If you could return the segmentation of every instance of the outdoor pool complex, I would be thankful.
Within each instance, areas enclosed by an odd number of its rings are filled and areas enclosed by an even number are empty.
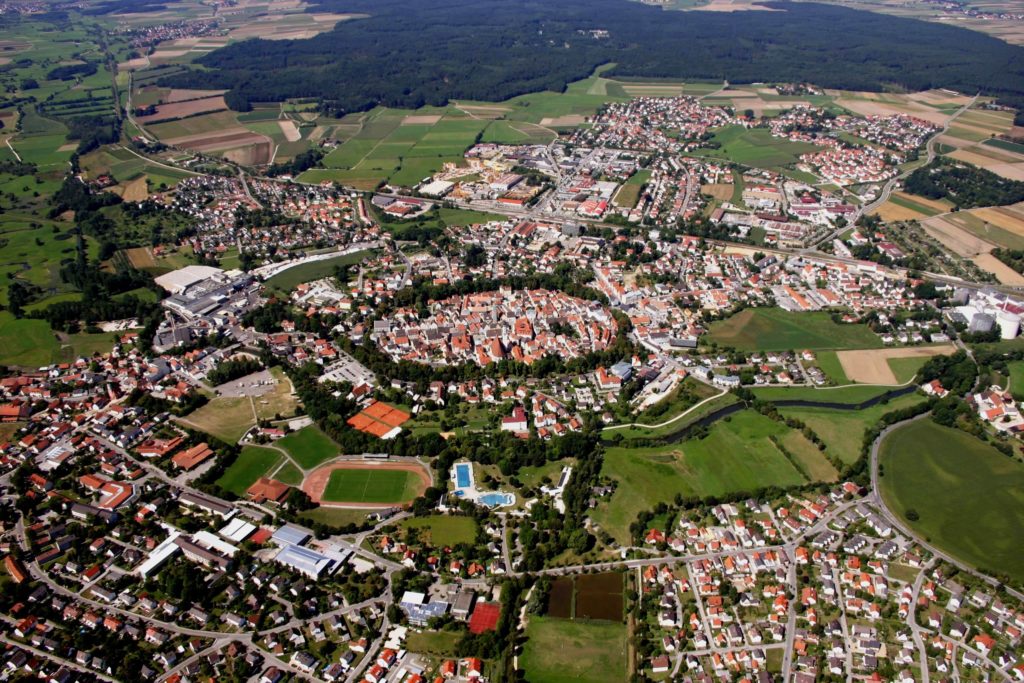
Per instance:
[[[471,462],[461,462],[453,465],[451,473],[451,478],[455,485],[454,496],[491,508],[510,506],[515,503],[515,494],[501,491],[481,491],[477,489]]]
[[[464,489],[470,487],[472,483],[472,472],[471,465],[466,463],[459,463],[454,466],[455,472],[456,485],[460,489]]]
[[[480,495],[477,502],[491,508],[512,505],[515,499],[513,494],[501,492],[491,492]]]

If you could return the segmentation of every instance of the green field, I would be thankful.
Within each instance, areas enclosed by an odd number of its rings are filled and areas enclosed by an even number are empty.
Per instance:
[[[922,203],[916,202],[907,197],[894,195],[888,200],[893,204],[916,212],[928,217],[937,215],[941,212],[937,209]]]
[[[816,364],[835,385],[845,385],[850,383],[850,382],[835,351],[821,351],[816,354]]]
[[[366,522],[367,510],[332,507],[318,507],[311,510],[302,512],[299,516],[300,520],[307,523],[318,523],[336,527],[343,527],[349,524],[359,525]]]
[[[414,473],[402,470],[364,469],[339,469],[331,472],[329,480],[323,494],[323,500],[330,502],[365,503],[405,503],[415,498],[420,492],[420,480]]]
[[[799,419],[809,426],[826,444],[827,452],[847,464],[851,464],[859,460],[864,433],[885,414],[892,411],[924,402],[926,398],[915,393],[893,399],[887,403],[882,403],[858,411],[840,410],[824,408],[790,407],[780,407],[780,411],[784,416]]]
[[[1017,143],[1000,139],[987,139],[982,144],[1006,151],[1014,152],[1020,154],[1024,154],[1024,144]]]
[[[339,447],[316,426],[308,426],[277,441],[276,445],[288,452],[295,461],[305,469],[311,469],[334,457],[339,454]]]
[[[760,128],[747,129],[741,126],[728,126],[717,131],[712,140],[721,145],[719,149],[698,151],[707,156],[727,159],[740,164],[763,168],[775,168],[798,163],[800,155],[819,151],[823,148],[808,143],[796,142],[774,137],[768,129]]]
[[[466,516],[434,515],[427,517],[417,517],[406,519],[400,522],[399,526],[405,529],[417,529],[421,540],[434,547],[454,546],[460,544],[471,544],[476,539],[477,525],[473,518]]]
[[[880,465],[885,471],[878,484],[887,506],[906,523],[936,546],[967,563],[990,572],[1005,573],[1018,582],[1024,581],[1024,509],[1024,465],[1003,455],[987,444],[961,431],[940,426],[926,418],[900,428],[887,437],[881,446]],[[909,509],[920,515],[917,521],[909,521],[906,514]]]
[[[216,482],[218,486],[240,497],[245,496],[247,489],[253,485],[259,478],[267,475],[281,460],[283,456],[275,450],[253,446],[244,446],[239,456]]]
[[[921,368],[931,358],[923,356],[918,357],[894,358],[887,359],[887,363],[900,384],[906,383],[913,379]]]
[[[336,268],[348,265],[357,264],[373,252],[367,251],[361,251],[353,253],[319,261],[311,262],[290,268],[279,274],[272,277],[265,282],[267,287],[286,293],[291,291],[300,284],[324,278],[333,275]]]
[[[720,346],[730,347],[745,351],[815,350],[881,348],[883,342],[864,324],[838,324],[832,321],[830,314],[823,312],[789,313],[779,308],[762,308],[747,308],[724,321],[716,321],[710,326],[709,333],[702,341],[715,342]]]
[[[531,616],[526,631],[526,640],[520,660],[520,666],[525,672],[525,680],[534,683],[600,683],[626,680],[627,648],[626,628],[624,624],[600,621],[579,621],[535,616]]]
[[[789,399],[852,404],[857,404],[883,394],[892,390],[893,387],[869,385],[848,386],[829,388],[825,387],[821,388],[810,386],[793,386],[757,387],[752,390],[756,397],[765,400],[773,401]]]
[[[636,172],[626,181],[615,195],[613,201],[618,207],[631,208],[635,207],[638,201],[644,185],[650,178],[651,174],[651,170],[642,170]]]
[[[741,491],[749,491],[768,486],[789,486],[805,483],[805,477],[770,440],[772,436],[785,439],[792,430],[751,410],[744,410],[714,424],[705,438],[649,448],[609,447],[606,451],[602,473],[616,480],[619,485],[610,500],[599,505],[592,515],[593,520],[621,542],[628,542],[628,528],[642,510],[649,509],[659,502],[671,502],[677,493],[686,496],[709,496]],[[785,443],[790,451],[804,449],[795,443],[804,438],[796,433],[799,438]],[[816,452],[814,458],[825,458]]]

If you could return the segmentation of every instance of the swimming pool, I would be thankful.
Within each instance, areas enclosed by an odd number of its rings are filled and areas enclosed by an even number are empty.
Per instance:
[[[461,489],[468,488],[471,484],[471,479],[472,475],[471,464],[466,463],[455,464],[456,485]]]
[[[509,493],[496,492],[484,493],[478,498],[478,502],[486,506],[491,508],[495,507],[512,505],[514,502],[514,495]]]

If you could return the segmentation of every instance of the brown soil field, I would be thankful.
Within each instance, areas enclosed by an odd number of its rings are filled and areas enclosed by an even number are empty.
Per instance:
[[[912,209],[895,204],[888,200],[887,202],[874,211],[873,214],[881,217],[883,221],[890,222],[897,221],[916,220],[926,218],[925,214],[920,213]]]
[[[172,138],[163,140],[166,144],[201,151],[209,151],[219,149],[225,149],[268,140],[263,136],[243,128],[235,128],[227,130],[195,134]]]
[[[734,185],[730,184],[726,184],[710,184],[702,185],[700,189],[701,193],[704,194],[709,195],[719,200],[730,200],[733,194]]]
[[[224,150],[221,153],[225,158],[236,163],[247,166],[256,166],[268,164],[272,162],[276,147],[269,139],[264,139],[266,141]]]
[[[294,122],[290,120],[280,120],[278,124],[287,141],[294,142],[301,140],[301,134]]]
[[[420,480],[421,485],[417,495],[421,495],[432,483],[431,474],[420,465],[414,462],[378,462],[345,461],[326,464],[312,471],[304,478],[301,488],[310,498],[314,502],[326,507],[359,508],[385,508],[408,504],[403,502],[381,503],[343,503],[322,501],[323,494],[329,482],[331,473],[336,470],[349,469],[403,470],[415,474]]]
[[[125,250],[126,256],[133,267],[138,269],[151,268],[156,266],[156,262],[153,256],[151,249],[147,247],[139,247]]]
[[[62,152],[73,151],[78,148],[78,143],[67,143],[58,147],[57,151]]]
[[[987,222],[1020,236],[1024,236],[1024,211],[1017,209],[1022,205],[1016,205],[1013,207],[999,207],[975,209],[969,212]]]
[[[922,225],[928,234],[933,237],[957,255],[970,258],[981,254],[990,252],[994,247],[994,245],[973,235],[965,230],[939,217],[933,217],[922,221]]]
[[[909,201],[932,208],[943,213],[947,212],[953,207],[950,203],[939,200],[935,200],[899,191],[893,195]]]
[[[928,357],[953,353],[957,349],[951,344],[937,346],[843,351],[838,351],[837,355],[845,374],[851,381],[869,384],[897,384],[897,379],[888,363],[889,359],[900,358]]]
[[[121,193],[122,199],[127,202],[137,202],[146,200],[148,197],[148,189],[145,174],[129,182],[124,184]]]
[[[408,115],[402,120],[401,125],[433,125],[442,119],[441,115]]]
[[[1002,262],[990,253],[984,253],[970,259],[981,268],[995,275],[999,282],[1003,284],[1015,286],[1024,285],[1024,277]]]
[[[682,94],[682,84],[653,84],[649,85],[645,84],[641,84],[621,83],[623,89],[628,95],[633,96],[668,97],[678,96]]]
[[[958,150],[948,155],[952,158],[966,162],[1013,180],[1024,180],[1024,162],[1020,163],[1012,163],[997,161],[988,156],[984,156],[975,152],[962,149]]]
[[[544,126],[559,126],[566,127],[579,125],[585,122],[585,117],[581,115],[564,115],[566,116],[554,117],[547,117],[542,119],[540,123]]]
[[[225,110],[228,108],[222,96],[215,96],[206,98],[175,102],[159,105],[155,113],[150,115],[136,117],[138,121],[144,124],[152,122],[183,118],[203,113]]]
[[[754,4],[756,0],[711,0],[710,4],[694,7],[693,10],[706,11],[729,12],[746,11],[779,11],[763,5]]]
[[[171,103],[215,97],[224,94],[227,90],[209,90],[187,89],[171,89],[164,99],[167,104]]]
[[[835,103],[858,114],[865,115],[874,115],[885,116],[899,114],[908,114],[931,122],[942,126],[949,119],[949,115],[926,106],[910,102],[902,103],[894,103],[874,101],[867,101],[849,98],[840,98]]]

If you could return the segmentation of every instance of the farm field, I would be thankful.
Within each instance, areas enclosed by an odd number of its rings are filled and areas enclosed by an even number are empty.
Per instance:
[[[836,324],[826,312],[790,313],[778,308],[748,308],[726,320],[713,322],[705,339],[723,346],[749,351],[760,351],[878,348],[882,347],[882,342],[866,325],[854,324]]]
[[[850,383],[850,379],[847,376],[839,359],[838,352],[834,351],[821,351],[816,354],[816,360],[814,364],[836,385],[845,385]]]
[[[295,462],[305,469],[309,469],[317,466],[339,454],[339,447],[316,426],[308,426],[278,440],[275,445],[287,451]]]
[[[520,660],[520,666],[525,672],[527,681],[550,683],[603,683],[607,680],[626,680],[627,637],[625,624],[616,622],[590,621],[583,622],[549,617],[531,616],[526,631],[526,641]]]
[[[1024,581],[1024,556],[1020,552],[1024,539],[1024,465],[1003,455],[987,444],[963,432],[938,425],[926,418],[901,427],[882,442],[879,465],[885,470],[879,481],[882,496],[893,513],[939,548],[974,566],[990,572],[1005,573],[1018,582]],[[920,516],[915,522],[906,518],[911,509]]]
[[[260,477],[267,476],[276,465],[282,460],[283,456],[275,450],[253,446],[244,446],[239,456],[216,482],[218,486],[240,497],[244,497],[248,488],[254,484]]]
[[[955,352],[955,348],[952,344],[896,348],[878,350],[847,350],[836,352],[845,374],[851,381],[869,384],[893,385],[909,381],[920,367],[931,357],[937,355],[946,355]],[[902,379],[895,372],[899,368]],[[894,368],[893,361],[898,361]]]
[[[768,486],[792,486],[806,481],[801,473],[771,441],[770,437],[782,438],[792,430],[751,410],[739,412],[714,424],[705,438],[649,448],[608,447],[601,473],[618,481],[618,487],[609,501],[601,504],[592,514],[593,520],[622,543],[628,542],[628,527],[642,510],[651,508],[659,501],[671,501],[678,494],[685,496],[707,496],[739,491],[749,491]]]
[[[475,540],[477,532],[477,524],[471,516],[435,515],[426,517],[415,517],[403,520],[398,524],[401,528],[418,530],[420,539],[434,547],[454,546],[460,544],[471,544]]]
[[[332,470],[321,499],[327,502],[362,503],[398,503],[410,501],[419,494],[421,479],[410,471],[391,469],[351,469],[346,468]]]

